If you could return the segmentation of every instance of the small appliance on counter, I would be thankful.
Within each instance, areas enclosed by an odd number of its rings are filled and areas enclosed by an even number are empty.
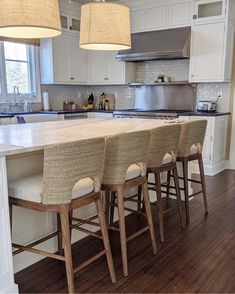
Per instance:
[[[213,101],[203,100],[197,102],[197,111],[200,112],[216,112],[217,110],[217,103],[218,99],[222,96],[219,95],[216,100],[217,101]]]

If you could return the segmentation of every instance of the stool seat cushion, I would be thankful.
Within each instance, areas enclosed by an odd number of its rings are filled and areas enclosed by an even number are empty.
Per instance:
[[[17,181],[9,183],[8,190],[9,196],[19,199],[24,200],[30,201],[38,203],[42,203],[43,187],[43,175],[41,174],[21,179]],[[72,199],[74,199],[85,195],[90,193],[94,191],[94,181],[90,178],[86,178],[77,182],[74,186],[72,192]]]
[[[136,164],[132,164],[132,166],[131,164],[127,170],[126,175],[126,181],[129,180],[133,179],[139,176],[140,176],[141,172],[141,171],[140,167]]]
[[[173,162],[173,158],[171,154],[167,153],[164,157],[162,161],[162,165],[163,165]]]
[[[191,146],[190,151],[190,155],[193,155],[199,153],[199,151],[196,145],[195,144]]]

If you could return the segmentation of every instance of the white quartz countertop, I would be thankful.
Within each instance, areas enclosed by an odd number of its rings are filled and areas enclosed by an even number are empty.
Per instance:
[[[0,126],[0,156],[4,156],[28,152],[42,150],[49,145],[99,137],[104,137],[121,133],[151,129],[170,122],[163,120],[124,118],[93,118],[89,119],[65,121],[45,122],[30,124],[10,125]]]

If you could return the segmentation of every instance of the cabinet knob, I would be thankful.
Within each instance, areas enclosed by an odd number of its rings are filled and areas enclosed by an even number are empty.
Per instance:
[[[191,74],[191,77],[194,77],[194,74]]]
[[[193,19],[197,19],[197,15],[195,13],[193,16]]]

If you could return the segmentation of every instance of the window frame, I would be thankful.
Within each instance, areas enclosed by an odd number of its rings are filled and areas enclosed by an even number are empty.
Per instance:
[[[29,99],[32,95],[36,96],[35,102],[39,102],[41,101],[40,96],[41,95],[40,90],[40,83],[39,60],[39,51],[38,47],[30,45],[26,45],[27,47],[27,61],[28,65],[29,83],[29,88],[31,91],[31,93],[20,93],[20,95],[12,93],[8,93],[7,90],[7,82],[5,61],[7,60],[19,62],[25,62],[22,60],[5,59],[4,52],[4,42],[0,40],[0,101],[3,102],[6,100],[15,101],[15,99],[25,100]]]

